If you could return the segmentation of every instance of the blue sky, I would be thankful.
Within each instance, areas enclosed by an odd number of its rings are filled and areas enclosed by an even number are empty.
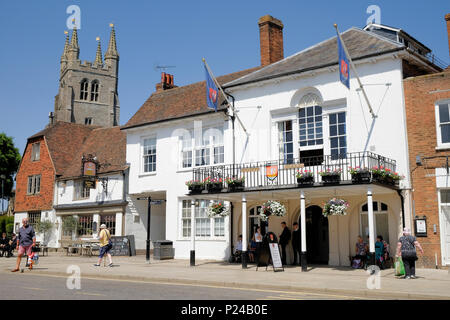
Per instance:
[[[81,28],[79,32],[80,60],[94,61],[97,35],[101,37],[103,54],[106,50],[111,21],[115,24],[120,58],[119,81],[119,95],[121,110],[121,124],[125,124],[154,90],[156,84],[160,79],[160,70],[154,68],[159,65],[177,66],[166,71],[174,74],[175,84],[179,86],[204,80],[201,58],[205,57],[216,76],[257,66],[260,62],[259,47],[258,18],[269,13],[284,23],[284,43],[285,57],[335,35],[333,23],[338,23],[341,32],[353,26],[364,27],[369,16],[366,11],[369,5],[378,5],[381,9],[381,23],[401,28],[432,49],[438,57],[449,62],[449,53],[444,15],[450,11],[450,1],[438,0],[430,2],[416,1],[377,1],[373,0],[331,1],[248,0],[208,1],[199,0],[179,1],[55,0],[35,1],[0,1],[0,130],[13,137],[16,145],[22,153],[26,143],[26,138],[44,128],[48,121],[48,113],[54,109],[54,97],[58,90],[59,63],[64,44],[68,6],[75,4],[81,8]]]

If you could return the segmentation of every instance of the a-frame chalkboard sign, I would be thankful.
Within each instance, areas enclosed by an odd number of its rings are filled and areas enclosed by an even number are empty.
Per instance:
[[[284,271],[284,268],[282,264],[279,248],[279,245],[276,243],[269,243],[264,247],[260,249],[259,256],[256,271],[257,271],[259,267],[265,266],[267,271],[267,269],[270,263],[271,264],[274,272],[280,271]]]

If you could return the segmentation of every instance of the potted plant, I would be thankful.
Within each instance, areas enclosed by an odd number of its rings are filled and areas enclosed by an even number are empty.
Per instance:
[[[312,172],[308,170],[304,170],[300,171],[300,170],[296,172],[297,184],[300,185],[313,185],[314,183],[314,176]]]
[[[65,232],[70,232],[72,237],[72,240],[75,240],[77,235],[78,229],[78,219],[72,216],[62,217],[62,230]]]
[[[397,172],[395,172],[388,168],[384,168],[383,166],[377,167],[376,166],[371,169],[372,175],[373,180],[382,183],[391,185],[395,185],[398,184],[399,180],[403,179],[404,177],[399,175]]]
[[[226,178],[226,182],[228,186],[229,191],[237,191],[242,190],[244,189],[244,185],[245,179],[244,177],[239,178],[231,177],[232,178],[228,177]]]
[[[338,184],[340,181],[341,169],[338,168],[338,169],[331,170],[329,169],[325,171],[320,171],[319,174],[320,174],[322,178],[322,182],[325,184]]]
[[[338,215],[342,216],[347,215],[347,210],[349,206],[348,202],[342,199],[332,198],[334,199],[330,199],[327,203],[325,203],[323,210],[323,216],[327,217],[331,215]]]
[[[191,194],[196,194],[201,193],[204,188],[204,183],[198,180],[190,180],[185,183],[188,187],[189,190]]]
[[[49,233],[53,228],[53,224],[51,221],[47,220],[43,221],[39,221],[36,225],[36,231],[43,234],[43,246],[47,246],[49,239],[50,234]]]
[[[206,190],[207,188],[208,192],[218,192],[222,190],[223,186],[223,179],[221,178],[214,178],[208,177],[202,182],[206,185]]]
[[[230,212],[229,207],[226,206],[222,203],[224,202],[218,202],[214,203],[209,206],[208,207],[206,212],[209,218],[219,217],[223,217],[228,216]]]
[[[286,209],[284,205],[277,201],[270,200],[263,204],[259,210],[259,215],[261,216],[261,220],[266,221],[267,221],[270,216],[285,216],[286,214]]]
[[[358,167],[350,167],[349,170],[350,173],[352,178],[352,183],[366,183],[370,182],[371,174],[369,170],[370,169]]]

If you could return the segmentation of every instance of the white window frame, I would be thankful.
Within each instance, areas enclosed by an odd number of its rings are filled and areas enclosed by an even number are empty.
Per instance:
[[[178,136],[179,154],[179,158],[178,165],[180,171],[185,170],[190,170],[194,168],[207,167],[213,166],[220,165],[224,164],[226,159],[225,138],[225,129],[223,124],[214,124],[206,126],[202,129],[201,145],[196,145],[195,134],[195,129],[188,129],[191,141],[190,147],[183,148],[183,135]],[[204,149],[209,149],[209,164],[196,165],[196,152]],[[223,149],[223,162],[215,162],[215,153],[214,155],[215,148],[220,148],[221,146]],[[183,167],[183,158],[185,152],[191,152],[191,166]],[[215,129],[219,130],[222,134],[222,142],[215,141],[213,132],[209,129]],[[204,145],[204,140],[207,140],[202,135],[209,131],[209,135],[207,139],[208,143],[207,145]]]
[[[348,119],[346,110],[345,109],[341,110],[333,109],[327,112],[326,115],[327,131],[326,129],[327,135],[327,142],[328,142],[326,151],[327,150],[329,151],[328,155],[332,156],[331,149],[331,138],[340,138],[343,136],[345,137],[346,149],[346,155],[349,151],[348,150],[348,128],[347,119]],[[332,114],[336,114],[336,116],[340,113],[344,113],[345,115],[345,135],[341,135],[337,134],[337,135],[332,137],[331,135],[330,128],[330,117]],[[338,117],[336,120],[338,121]],[[337,149],[341,149],[340,147]],[[340,141],[339,144],[340,146]],[[324,146],[326,145],[325,143]]]
[[[40,159],[40,147],[41,143],[39,142],[37,142],[32,144],[31,157],[31,161],[39,161]]]
[[[310,105],[306,106],[303,106],[297,109],[297,119],[298,131],[294,134],[296,135],[298,140],[297,151],[301,149],[304,151],[323,149],[325,155],[325,128],[324,113],[324,109],[323,105]],[[314,108],[314,112],[315,114],[315,107],[321,107],[322,127],[322,144],[308,145],[304,146],[300,146],[300,141],[301,143],[300,136],[300,109]],[[319,140],[316,136],[316,125],[314,125],[314,135],[315,139],[313,140]],[[316,116],[314,115],[314,124],[316,123],[315,118]],[[305,121],[306,129],[304,130],[308,130],[306,122]],[[306,133],[306,137],[308,137],[308,131]],[[306,141],[308,141],[308,138],[307,139]]]
[[[442,202],[441,191],[445,191],[450,189],[446,188],[437,188],[438,203],[439,223],[440,244],[441,246],[441,261],[442,265],[449,266],[450,264],[450,257],[446,257],[445,254],[446,251],[445,246],[446,245],[445,240],[445,236],[446,236],[442,230],[442,225],[443,227],[445,222],[444,219],[442,211],[441,213],[442,207],[450,207],[450,202]],[[445,230],[446,232],[450,232],[450,230]]]
[[[158,151],[158,142],[156,134],[152,134],[154,135],[150,135],[141,137],[140,142],[140,174],[141,176],[150,175],[156,175],[158,166],[158,155],[157,157]],[[144,149],[144,141],[148,139],[154,139],[155,141],[155,154],[156,158],[155,165],[155,170],[153,171],[145,172]]]
[[[74,188],[73,201],[84,200],[89,199],[91,194],[90,195],[90,190],[89,188],[85,188],[84,181],[82,180],[74,180],[73,182]]]
[[[445,104],[449,105],[449,110],[450,108],[450,100],[443,100],[441,101],[437,101],[435,104],[435,117],[436,131],[437,145],[436,149],[450,149],[450,142],[446,143],[442,143],[441,126],[439,111],[439,105]]]
[[[40,174],[38,175],[32,175],[27,177],[27,195],[36,195],[40,194],[40,190],[41,180],[42,176]],[[31,180],[31,184],[30,182]]]
[[[195,241],[225,241],[228,239],[229,227],[229,217],[223,217],[224,232],[223,236],[215,236],[216,226],[216,219],[220,219],[217,217],[212,217],[214,218],[209,218],[210,220],[209,224],[210,236],[203,236],[195,235]],[[191,198],[179,198],[178,231],[178,240],[191,240],[192,235],[187,237],[183,235],[183,201],[188,201],[189,212],[191,207]],[[197,199],[194,201],[206,201],[210,204],[215,200],[203,199]],[[227,207],[231,204],[224,202]],[[200,208],[196,205],[196,212]],[[198,225],[196,220],[196,232]],[[191,229],[192,227],[191,223],[190,225]]]

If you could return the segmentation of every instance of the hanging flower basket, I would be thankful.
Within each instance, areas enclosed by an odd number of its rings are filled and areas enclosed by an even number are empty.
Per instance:
[[[219,217],[224,217],[229,215],[230,211],[229,207],[225,206],[222,202],[217,202],[219,203],[214,203],[208,207],[206,212],[208,217],[210,218]]]
[[[285,216],[286,214],[286,209],[284,205],[277,201],[270,200],[263,204],[259,210],[259,214],[261,218],[261,220],[266,221],[267,221],[270,216]]]
[[[325,203],[323,210],[323,216],[327,217],[331,215],[335,215],[342,216],[347,215],[347,210],[349,206],[348,202],[342,199],[332,198],[334,199],[330,199],[327,203]]]

